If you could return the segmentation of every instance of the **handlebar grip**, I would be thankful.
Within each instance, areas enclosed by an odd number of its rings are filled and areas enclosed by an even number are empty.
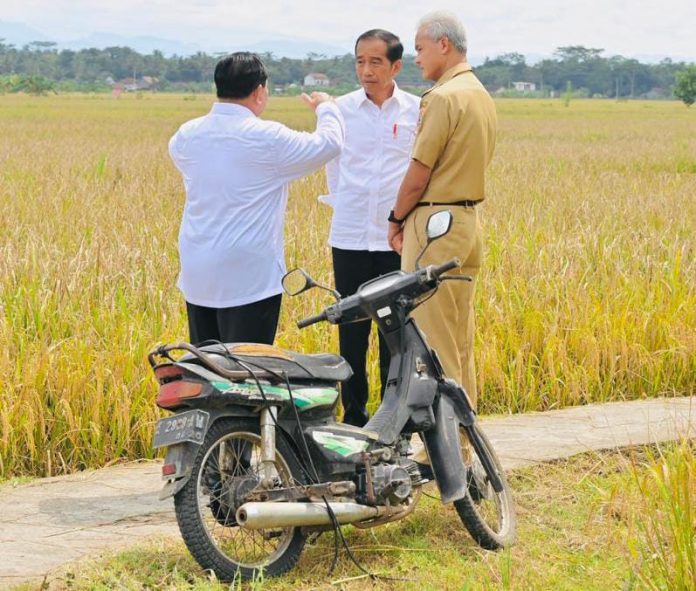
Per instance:
[[[457,257],[451,260],[438,266],[434,266],[431,271],[434,276],[437,277],[442,274],[450,270],[461,267],[461,262]]]
[[[305,328],[311,325],[327,319],[326,311],[322,311],[322,312],[316,315],[310,316],[297,322],[297,328],[301,329]]]

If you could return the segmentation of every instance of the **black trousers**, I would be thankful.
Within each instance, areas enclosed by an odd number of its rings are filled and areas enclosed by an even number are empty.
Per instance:
[[[361,322],[339,325],[340,354],[348,361],[354,372],[351,379],[342,384],[341,394],[344,411],[344,423],[362,427],[368,420],[366,405],[369,395],[366,368],[366,361],[371,325],[371,320]],[[394,251],[357,251],[332,248],[336,290],[343,296],[352,295],[362,283],[387,273],[400,269],[400,256]],[[384,392],[389,369],[390,353],[380,333],[379,338],[379,357],[381,388],[381,393]]]
[[[241,342],[272,344],[274,340],[277,328],[282,296],[278,294],[269,298],[248,304],[234,307],[222,308],[209,308],[186,302],[190,337],[190,343],[197,344],[209,340],[220,341],[224,343]]]

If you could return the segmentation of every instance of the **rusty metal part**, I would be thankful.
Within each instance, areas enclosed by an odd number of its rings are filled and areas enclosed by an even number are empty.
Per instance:
[[[373,506],[376,505],[376,497],[375,493],[373,480],[372,476],[371,455],[367,452],[362,452],[362,459],[364,463],[366,472],[367,498],[368,504]]]
[[[338,498],[355,497],[356,485],[351,481],[339,481],[311,485],[290,487],[267,490],[260,488],[250,492],[245,499],[247,502],[292,501],[320,500],[327,496],[331,500]]]
[[[356,486],[354,482],[350,481],[340,481],[314,485],[309,485],[305,487],[307,497],[320,499],[325,496],[340,497],[347,497],[354,496],[356,491]]]
[[[394,455],[394,451],[388,447],[374,449],[368,452],[372,459],[376,460],[378,462],[390,462]]]
[[[259,369],[249,370],[229,370],[220,366],[211,359],[209,355],[190,344],[186,343],[179,343],[177,344],[161,346],[151,351],[148,355],[148,361],[154,369],[157,365],[156,358],[158,357],[167,359],[176,362],[168,354],[173,351],[179,350],[188,351],[200,360],[203,366],[217,374],[233,381],[238,381],[253,377],[264,379],[279,381],[279,377],[277,373],[273,373]]]
[[[409,515],[414,511],[421,494],[421,489],[417,488],[414,495],[405,507],[392,513],[387,513],[380,517],[371,520],[352,523],[356,528],[363,529],[367,529],[395,521],[401,520]],[[389,509],[394,509],[394,507],[390,507]]]

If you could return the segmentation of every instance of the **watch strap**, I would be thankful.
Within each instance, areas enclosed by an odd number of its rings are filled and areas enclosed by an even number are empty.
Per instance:
[[[400,219],[395,216],[393,208],[389,213],[389,217],[387,219],[388,221],[393,223],[402,224],[404,221],[404,219]]]

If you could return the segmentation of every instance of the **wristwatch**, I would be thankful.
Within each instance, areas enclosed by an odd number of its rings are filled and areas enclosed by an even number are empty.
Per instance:
[[[393,208],[389,214],[388,219],[387,217],[388,222],[396,223],[401,225],[404,221],[404,219],[400,219],[395,216]]]

